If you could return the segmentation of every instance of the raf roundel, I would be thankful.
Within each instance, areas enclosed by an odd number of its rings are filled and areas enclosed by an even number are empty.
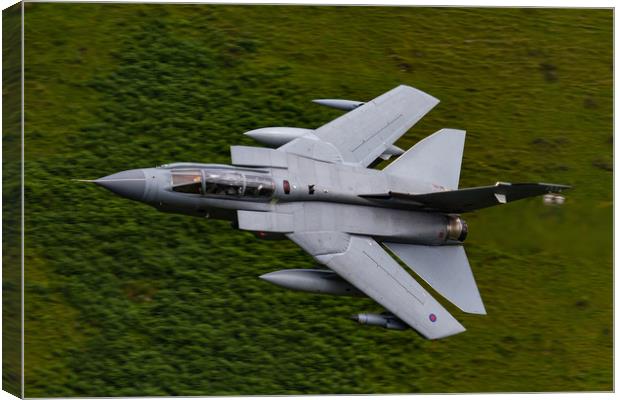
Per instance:
[[[436,323],[437,318],[435,314],[431,313],[429,316],[429,320],[434,323],[435,321]]]

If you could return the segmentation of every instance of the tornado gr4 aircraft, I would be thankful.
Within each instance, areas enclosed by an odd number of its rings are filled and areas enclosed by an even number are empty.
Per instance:
[[[260,238],[289,238],[327,269],[298,269],[277,271],[261,276],[264,280],[290,289],[337,295],[368,296],[387,310],[380,314],[357,314],[352,318],[361,323],[395,329],[413,329],[429,340],[461,333],[466,329],[390,255],[390,251],[441,295],[466,313],[485,314],[485,309],[463,247],[468,227],[459,214],[538,195],[545,195],[545,202],[561,204],[565,198],[557,194],[569,186],[540,183],[499,183],[495,185],[458,189],[465,130],[442,129],[427,137],[405,152],[393,144],[440,101],[413,87],[399,86],[367,103],[329,99],[314,100],[320,104],[349,112],[315,130],[283,127],[262,128],[245,134],[275,148],[231,146],[232,165],[177,163],[151,168],[128,170],[91,181],[123,197],[149,204],[161,211],[232,221],[234,227],[256,233]],[[374,162],[400,156],[382,170],[369,168]]]

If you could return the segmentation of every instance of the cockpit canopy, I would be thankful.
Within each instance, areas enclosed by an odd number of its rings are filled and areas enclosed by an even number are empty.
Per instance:
[[[172,190],[177,192],[215,196],[258,197],[271,198],[275,190],[275,184],[271,177],[231,170],[219,169],[187,169],[185,170],[173,170],[171,174],[172,176]]]

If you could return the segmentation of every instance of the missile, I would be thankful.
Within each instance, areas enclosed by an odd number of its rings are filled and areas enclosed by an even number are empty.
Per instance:
[[[349,100],[337,99],[316,99],[311,101],[315,102],[314,103],[332,108],[338,109],[346,111],[350,111],[366,103],[362,102]]]
[[[299,269],[290,269],[286,270],[281,270],[261,275],[259,278],[271,283],[285,288],[294,290],[314,293],[347,296],[365,296],[362,292],[333,272],[329,270]]]
[[[377,314],[365,313],[356,314],[352,316],[351,315],[351,319],[364,325],[369,325],[380,326],[389,329],[404,330],[409,328],[408,325],[394,315],[387,313]]]

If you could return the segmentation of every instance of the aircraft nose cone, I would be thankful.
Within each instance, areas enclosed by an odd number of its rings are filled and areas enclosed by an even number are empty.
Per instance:
[[[141,201],[144,197],[146,185],[146,177],[143,170],[139,169],[135,169],[121,172],[97,179],[93,182],[107,189],[120,196],[134,200]]]

